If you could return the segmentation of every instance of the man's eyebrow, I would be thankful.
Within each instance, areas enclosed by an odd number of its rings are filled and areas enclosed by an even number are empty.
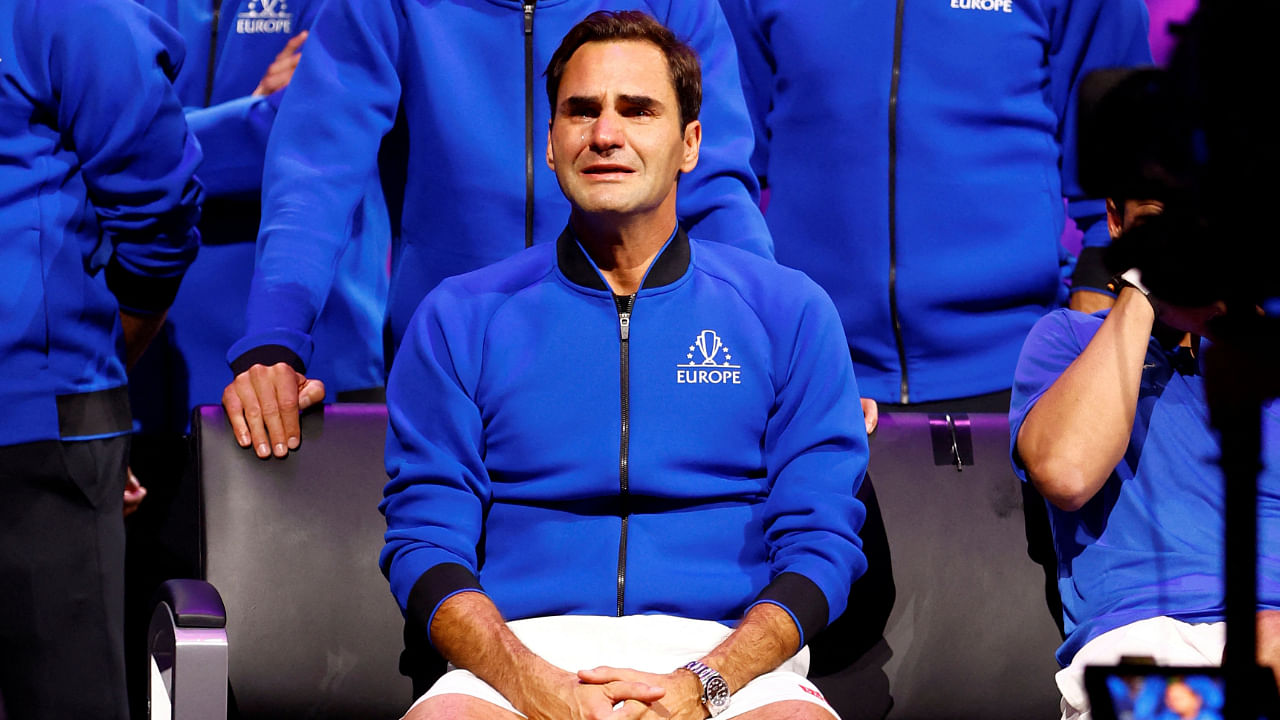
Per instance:
[[[601,102],[598,98],[589,96],[570,96],[562,101],[559,107],[561,111],[572,113],[591,109],[600,108]]]
[[[662,103],[654,97],[643,95],[632,95],[625,94],[617,96],[619,100],[626,104],[647,109],[663,109],[664,107]]]

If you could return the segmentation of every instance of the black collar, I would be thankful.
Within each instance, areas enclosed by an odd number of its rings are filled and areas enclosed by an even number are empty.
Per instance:
[[[586,288],[608,291],[608,287],[568,226],[557,239],[557,262],[561,271],[569,281]],[[646,275],[641,289],[657,288],[672,284],[684,275],[688,268],[691,256],[688,235],[678,225],[674,236],[653,263]]]

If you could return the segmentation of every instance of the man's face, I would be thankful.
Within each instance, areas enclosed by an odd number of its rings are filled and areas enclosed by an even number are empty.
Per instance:
[[[691,171],[697,162],[702,128],[696,120],[682,128],[679,105],[664,56],[656,46],[645,41],[589,42],[578,49],[567,62],[559,88],[548,137],[547,164],[555,171],[562,190],[577,212],[620,219],[649,215],[660,219],[673,218],[678,173]]]
[[[1154,199],[1131,199],[1125,200],[1122,207],[1113,200],[1107,199],[1107,209],[1109,230],[1112,237],[1117,238],[1125,231],[1143,222],[1148,218],[1163,213],[1164,206],[1161,201]]]
[[[1166,302],[1160,303],[1160,321],[1171,328],[1211,338],[1210,321],[1215,317],[1224,313],[1226,309],[1225,304],[1219,301],[1209,305],[1197,307],[1176,306]],[[1121,207],[1114,200],[1106,200],[1109,226],[1112,237],[1116,238],[1125,232],[1164,212],[1163,202],[1154,199],[1126,200]]]

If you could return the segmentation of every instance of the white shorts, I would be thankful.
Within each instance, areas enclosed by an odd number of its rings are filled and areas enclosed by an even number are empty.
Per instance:
[[[1091,708],[1084,686],[1084,668],[1089,665],[1116,665],[1125,657],[1151,657],[1158,665],[1177,666],[1221,666],[1225,644],[1225,622],[1191,624],[1163,616],[1133,622],[1101,634],[1084,644],[1073,658],[1071,664],[1056,674],[1055,679],[1062,696],[1061,707],[1063,720],[1091,720]]]
[[[615,617],[569,615],[511,621],[508,626],[527,648],[553,665],[570,672],[602,666],[625,668],[657,674],[666,674],[692,660],[700,659],[727,637],[732,630],[717,622],[660,615],[642,615]],[[776,702],[798,700],[815,704],[839,718],[814,685],[805,678],[809,663],[809,650],[805,647],[773,671],[758,677],[732,695],[730,705],[716,720],[725,720]],[[450,670],[415,702],[414,706],[432,697],[447,694],[463,694],[483,700],[523,717],[501,694],[470,672],[450,666]]]

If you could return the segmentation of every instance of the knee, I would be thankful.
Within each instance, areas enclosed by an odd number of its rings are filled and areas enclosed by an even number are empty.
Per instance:
[[[795,704],[806,706],[802,708],[797,707],[794,717],[800,720],[838,720],[836,716],[829,712],[825,709],[815,705],[807,703],[798,702]]]
[[[809,702],[796,700],[777,703],[771,707],[778,711],[777,718],[785,718],[789,720],[838,720],[835,716],[822,707]]]
[[[401,720],[455,720],[459,718],[473,718],[477,720],[504,720],[518,717],[482,700],[462,694],[445,694],[432,697],[415,705]]]
[[[742,720],[838,720],[835,716],[823,708],[813,703],[800,700],[786,700],[772,703],[758,709],[741,715]]]
[[[462,708],[456,699],[459,696],[447,695],[442,695],[428,699],[413,706],[401,720],[431,720],[437,718],[446,718],[451,716],[450,714]],[[460,714],[453,717],[466,717]]]

